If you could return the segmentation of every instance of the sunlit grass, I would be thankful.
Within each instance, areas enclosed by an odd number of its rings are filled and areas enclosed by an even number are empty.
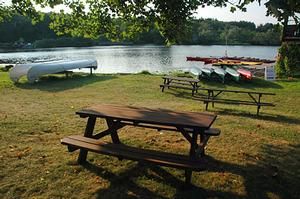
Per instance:
[[[60,144],[60,139],[67,135],[83,134],[86,120],[75,115],[75,111],[92,104],[102,103],[166,108],[176,110],[205,111],[204,103],[191,99],[190,91],[169,89],[162,93],[158,86],[163,82],[160,76],[143,74],[133,75],[97,75],[93,76],[75,75],[68,79],[62,76],[45,77],[39,83],[29,84],[23,81],[19,84],[13,84],[5,71],[0,73],[0,198],[299,198],[300,166],[300,80],[267,82],[258,78],[254,82],[241,84],[233,83],[225,85],[213,82],[200,83],[205,87],[253,90],[276,93],[276,95],[263,97],[264,100],[275,103],[277,107],[262,107],[260,116],[255,116],[256,107],[248,106],[237,106],[217,104],[210,111],[219,115],[213,127],[221,128],[222,132],[220,136],[211,139],[207,147],[208,170],[193,174],[192,182],[195,186],[190,189],[183,189],[184,171],[175,169],[140,165],[135,162],[126,160],[120,161],[116,158],[90,153],[88,157],[89,164],[84,167],[76,164],[77,152],[68,153],[66,147]],[[179,153],[188,153],[188,145],[180,134],[163,131],[159,132],[142,128],[126,127],[120,131],[120,138],[125,143],[135,146]],[[95,130],[99,131],[106,128],[104,121],[99,120]],[[233,94],[226,97],[244,97]]]

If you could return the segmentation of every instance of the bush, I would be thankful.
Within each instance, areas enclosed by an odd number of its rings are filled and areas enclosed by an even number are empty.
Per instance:
[[[144,70],[139,73],[138,74],[148,75],[152,75],[152,73],[148,72],[150,71]]]
[[[299,76],[300,74],[300,45],[295,44],[291,44],[283,43],[279,49],[278,51],[278,55],[276,65],[276,73],[278,77],[292,77]]]

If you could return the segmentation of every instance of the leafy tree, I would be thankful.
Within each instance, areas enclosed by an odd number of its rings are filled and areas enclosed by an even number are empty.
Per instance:
[[[5,19],[9,19],[11,17],[12,11],[10,7],[4,4],[4,1],[0,0],[0,23],[4,21]]]
[[[291,77],[300,76],[300,57],[299,59],[300,51],[300,46],[296,44],[291,44],[283,43],[281,47],[279,49],[279,55],[277,59],[276,68],[276,72],[279,77],[285,77],[283,76]]]

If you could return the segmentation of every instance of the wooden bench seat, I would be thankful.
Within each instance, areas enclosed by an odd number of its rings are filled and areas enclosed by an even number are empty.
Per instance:
[[[172,81],[172,84],[178,85],[182,85],[191,86],[192,84],[187,82],[177,81]]]
[[[221,132],[221,130],[216,128],[211,128],[205,131],[206,136],[207,135],[212,136],[219,136]]]
[[[164,76],[163,79],[172,80],[182,81],[189,82],[195,82],[197,83],[201,80],[197,79],[185,77],[182,77],[168,76]]]
[[[62,139],[61,142],[62,144],[67,145],[70,151],[74,151],[74,147],[102,154],[114,156],[119,158],[123,158],[138,161],[147,162],[164,166],[172,167],[182,169],[190,169],[194,171],[201,171],[205,169],[203,161],[191,159],[187,156],[151,150],[132,147],[120,144],[107,143],[99,140],[93,139],[78,135],[73,135]]]
[[[192,95],[197,92],[197,88],[200,86],[196,85],[200,82],[199,81],[198,79],[183,77],[165,76],[163,77],[164,81],[160,86],[162,88],[162,92],[163,92],[165,88],[170,88],[170,87],[174,88],[178,88],[192,90]]]
[[[170,87],[179,88],[183,89],[194,90],[193,88],[184,86],[169,84],[161,84],[160,87],[165,87],[169,88]]]

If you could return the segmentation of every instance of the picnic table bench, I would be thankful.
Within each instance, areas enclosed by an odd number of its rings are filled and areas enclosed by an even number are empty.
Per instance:
[[[201,81],[198,79],[182,77],[166,76],[163,77],[164,83],[159,86],[162,88],[162,92],[163,92],[165,88],[169,88],[171,87],[185,89],[192,90],[192,94],[193,96],[196,91],[197,93],[198,83]]]
[[[107,155],[114,156],[120,159],[128,159],[177,168],[185,170],[185,181],[188,185],[191,181],[192,171],[201,171],[205,169],[203,161],[203,157],[205,153],[205,147],[210,137],[220,135],[220,129],[210,128],[217,116],[213,114],[190,112],[183,112],[161,109],[156,109],[142,108],[127,106],[118,106],[102,104],[83,109],[75,113],[84,118],[88,118],[85,130],[84,135],[74,135],[66,137],[61,140],[62,144],[67,145],[70,152],[80,149],[78,161],[81,164],[85,162],[89,151]],[[137,148],[123,144],[120,140],[118,134],[118,130],[128,125],[153,129],[180,132],[183,136],[190,144],[189,155],[182,155],[146,149]],[[108,129],[96,134],[93,133],[95,124],[97,118],[102,118],[106,120]],[[104,142],[99,139],[110,135],[112,143]]]
[[[258,116],[261,106],[276,106],[272,103],[266,102],[262,102],[261,99],[263,95],[275,95],[274,93],[262,92],[252,91],[232,90],[223,89],[205,88],[198,88],[198,90],[202,90],[207,91],[207,98],[200,98],[200,100],[204,102],[206,105],[206,110],[208,110],[208,107],[209,103],[212,103],[212,107],[214,107],[214,103],[232,104],[243,105],[252,105],[257,106],[257,114]],[[216,97],[223,93],[233,93],[246,94],[250,97],[250,101],[245,100],[231,99],[221,99]]]

